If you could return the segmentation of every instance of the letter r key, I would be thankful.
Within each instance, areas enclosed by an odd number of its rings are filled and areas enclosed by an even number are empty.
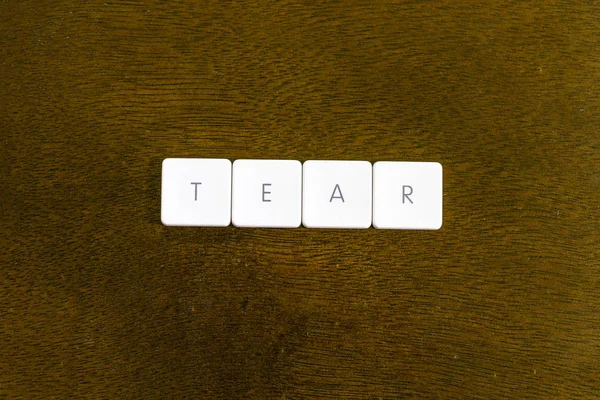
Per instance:
[[[375,163],[373,167],[373,227],[381,229],[422,229],[437,230],[442,226],[442,198],[443,194],[442,185],[442,165],[436,162],[393,162],[386,161]]]

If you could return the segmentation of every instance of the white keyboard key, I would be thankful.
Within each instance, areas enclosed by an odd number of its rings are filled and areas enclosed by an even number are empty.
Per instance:
[[[302,172],[302,165],[299,161],[291,160],[236,160],[233,165],[232,221],[235,226],[242,227],[296,228],[300,226],[301,220]]]
[[[162,168],[162,192],[161,219],[164,225],[183,226],[229,226],[231,218],[231,162],[226,159],[203,159],[181,158],[168,158],[163,161]]]
[[[303,163],[303,206],[302,221],[304,226],[310,228],[369,228],[371,224],[372,210],[372,164],[367,161],[324,161],[310,160]]]
[[[373,227],[381,229],[421,229],[438,230],[442,225],[442,198],[443,194],[442,181],[443,172],[442,165],[436,162],[384,162],[375,162],[373,169]]]

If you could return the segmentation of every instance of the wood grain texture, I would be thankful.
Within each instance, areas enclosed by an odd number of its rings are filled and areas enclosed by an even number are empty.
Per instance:
[[[364,399],[425,398],[599,398],[600,390],[600,6],[592,2],[540,1],[260,1],[140,2],[10,0],[0,3],[0,262],[0,398],[260,398],[269,399],[340,398]],[[165,157],[202,157],[438,161],[444,165],[444,227],[436,232],[361,230],[171,228],[160,224],[160,167]]]

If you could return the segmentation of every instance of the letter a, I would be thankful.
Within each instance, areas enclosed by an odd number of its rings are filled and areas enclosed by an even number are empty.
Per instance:
[[[339,184],[336,184],[333,191],[330,200],[331,203],[334,198],[341,199],[343,203],[344,201],[345,203]],[[339,196],[336,196],[336,189],[339,194]]]

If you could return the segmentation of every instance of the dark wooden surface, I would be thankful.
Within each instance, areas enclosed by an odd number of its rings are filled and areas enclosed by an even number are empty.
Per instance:
[[[600,6],[592,2],[479,1],[205,2],[8,1],[0,3],[0,398],[351,398],[355,399],[434,398],[599,398],[600,390]],[[333,159],[439,161],[444,165],[444,227],[436,232],[359,230],[173,228],[160,225],[160,167],[165,157]]]

